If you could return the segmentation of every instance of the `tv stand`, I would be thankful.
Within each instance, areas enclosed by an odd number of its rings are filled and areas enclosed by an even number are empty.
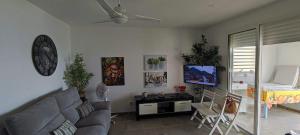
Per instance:
[[[166,94],[162,94],[164,95],[158,94],[153,94],[146,97],[140,96],[135,96],[136,108],[136,119],[138,120],[141,118],[151,117],[158,116],[179,114],[186,113],[191,113],[192,110],[191,105],[194,99],[193,96],[187,93],[170,93]]]

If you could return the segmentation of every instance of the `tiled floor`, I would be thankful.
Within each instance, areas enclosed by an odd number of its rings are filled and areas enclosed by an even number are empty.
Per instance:
[[[269,117],[266,119],[262,118],[261,121],[261,134],[264,135],[283,135],[291,130],[299,130],[300,124],[300,113],[295,112],[291,111],[278,107],[272,107],[272,108],[269,113]],[[238,123],[244,128],[248,130],[253,131],[253,115],[254,117],[253,110],[253,106],[248,106],[249,111],[248,113],[240,114],[238,119]]]
[[[121,114],[118,118],[114,119],[116,120],[116,124],[111,127],[109,135],[208,135],[208,134],[210,130],[208,127],[204,126],[200,129],[197,128],[198,123],[195,119],[195,121],[191,121],[189,120],[190,116],[186,115],[176,116],[161,118],[143,119],[139,121],[136,121],[134,115],[134,114],[129,113],[131,114]],[[243,135],[243,133],[237,133],[233,128],[231,135]],[[215,132],[216,135],[219,133]]]

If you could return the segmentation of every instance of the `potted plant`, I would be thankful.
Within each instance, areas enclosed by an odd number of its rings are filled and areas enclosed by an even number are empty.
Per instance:
[[[161,56],[158,58],[160,62],[159,63],[159,69],[163,69],[165,65],[166,61],[166,58],[162,56]]]
[[[149,69],[153,69],[153,63],[154,59],[153,58],[149,58],[147,61],[148,67]]]
[[[85,68],[85,66],[83,58],[81,54],[76,54],[73,63],[66,67],[66,72],[65,70],[64,75],[63,79],[64,79],[66,84],[70,87],[76,87],[79,92],[80,97],[83,98],[85,97],[85,89],[88,85],[90,79],[94,76],[92,73],[88,73]]]
[[[225,67],[221,65],[222,56],[220,55],[219,54],[219,48],[216,46],[214,46],[208,45],[208,43],[206,38],[203,34],[202,36],[202,42],[197,43],[193,44],[190,54],[182,54],[182,57],[184,61],[184,64],[195,65],[206,65],[215,66],[217,70],[217,82],[220,83],[220,76],[221,72],[225,70]],[[199,85],[190,85],[194,88],[191,88],[194,90],[195,94],[200,93],[203,88],[199,88]]]

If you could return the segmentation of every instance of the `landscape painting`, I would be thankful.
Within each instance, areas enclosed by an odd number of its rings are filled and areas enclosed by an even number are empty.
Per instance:
[[[167,72],[145,72],[144,75],[144,87],[147,88],[152,88],[167,87]]]
[[[114,86],[121,85],[125,85],[124,65],[124,57],[102,57],[102,77],[103,83],[107,85],[108,86]]]
[[[165,55],[144,55],[144,70],[147,71],[167,71],[167,56]]]

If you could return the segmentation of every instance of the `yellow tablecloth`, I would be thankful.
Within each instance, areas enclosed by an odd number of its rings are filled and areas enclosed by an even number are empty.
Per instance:
[[[261,94],[261,100],[266,103],[269,109],[271,108],[273,104],[281,104],[296,103],[300,103],[300,90],[271,90],[263,89]],[[254,97],[255,90],[256,89],[252,87],[248,87],[247,91],[247,95],[250,97]]]

